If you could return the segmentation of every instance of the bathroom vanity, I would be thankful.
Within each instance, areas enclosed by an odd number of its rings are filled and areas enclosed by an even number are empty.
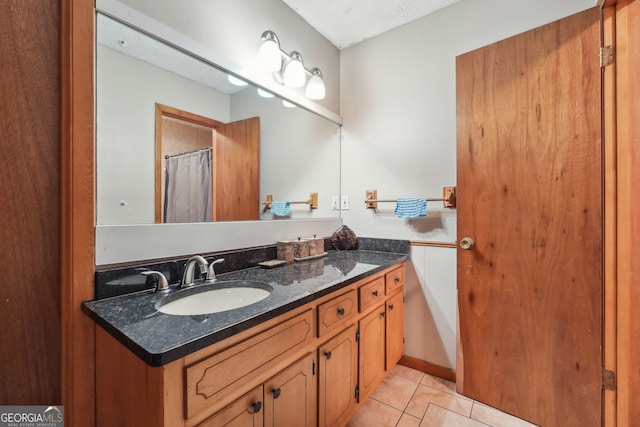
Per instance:
[[[207,426],[236,425],[259,426],[337,426],[345,424],[358,407],[403,355],[405,254],[355,250],[351,251],[332,251],[323,259],[292,264],[274,269],[251,268],[219,275],[220,284],[230,280],[260,280],[273,289],[270,296],[247,307],[206,315],[178,316],[161,313],[154,308],[162,295],[148,291],[84,303],[83,309],[100,327],[96,327],[96,355],[97,425]]]

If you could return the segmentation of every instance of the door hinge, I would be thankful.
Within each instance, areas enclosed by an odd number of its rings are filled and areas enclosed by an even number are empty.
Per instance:
[[[360,333],[358,329],[357,329],[355,334],[355,338],[356,342],[359,342],[360,337]]]
[[[359,385],[356,385],[355,390],[355,398],[357,402],[359,402],[359,398],[360,392]]]
[[[615,60],[615,51],[614,46],[610,45],[608,46],[602,46],[600,49],[600,64],[601,68],[614,64]]]
[[[610,390],[616,390],[616,376],[615,372],[603,368],[602,371],[602,385],[603,389]]]

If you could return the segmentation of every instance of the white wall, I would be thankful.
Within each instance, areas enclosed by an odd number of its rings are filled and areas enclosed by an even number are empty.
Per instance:
[[[378,189],[378,198],[419,197],[439,197],[442,186],[456,184],[455,57],[460,54],[536,27],[593,6],[594,0],[563,1],[551,0],[464,0],[445,9],[342,51],[341,56],[341,112],[343,116],[342,165],[342,193],[351,196],[351,210],[343,212],[343,222],[361,236],[452,242],[456,240],[455,210],[446,210],[431,202],[427,218],[414,220],[398,219],[392,213],[395,204],[382,205],[378,213],[365,209],[363,201],[367,189]],[[455,368],[456,280],[455,249],[419,246],[412,249],[412,265],[407,286],[406,354],[443,366]]]

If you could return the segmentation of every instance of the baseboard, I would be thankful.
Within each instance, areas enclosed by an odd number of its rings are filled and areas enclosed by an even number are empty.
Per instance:
[[[415,369],[436,377],[447,380],[452,382],[456,382],[456,374],[455,370],[437,365],[414,357],[403,355],[398,363],[401,365]]]

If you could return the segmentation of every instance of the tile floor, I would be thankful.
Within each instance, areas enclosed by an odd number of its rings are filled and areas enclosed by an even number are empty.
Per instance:
[[[346,427],[511,427],[530,427],[534,425],[458,394],[455,391],[455,384],[398,364],[363,404]]]

